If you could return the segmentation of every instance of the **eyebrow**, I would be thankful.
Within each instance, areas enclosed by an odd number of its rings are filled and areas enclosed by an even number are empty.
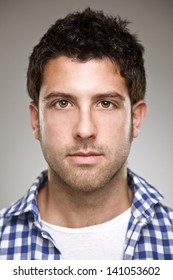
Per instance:
[[[50,93],[46,96],[43,98],[43,102],[46,101],[48,101],[54,98],[60,97],[69,99],[70,98],[76,99],[75,98],[73,94],[71,94],[60,92],[52,92]]]
[[[52,99],[57,98],[61,98],[59,97],[63,98],[72,99],[76,100],[78,98],[73,94],[61,92],[55,91],[48,94],[48,95],[43,98],[43,102],[46,102]],[[112,92],[103,93],[99,93],[93,96],[94,101],[95,100],[99,99],[114,98],[120,99],[120,101],[125,101],[125,97],[124,96],[120,94],[115,91],[110,91]]]
[[[113,98],[120,99],[120,101],[125,101],[125,97],[122,95],[114,91],[113,92],[101,93],[94,95],[94,97],[92,98],[96,99],[100,99]]]

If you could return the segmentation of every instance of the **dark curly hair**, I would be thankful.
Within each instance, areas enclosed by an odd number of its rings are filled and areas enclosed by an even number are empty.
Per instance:
[[[126,20],[122,20],[119,16],[115,17],[106,15],[101,11],[94,11],[88,8],[81,12],[77,12],[71,13],[62,19],[58,19],[55,24],[50,27],[46,33],[41,39],[38,45],[35,46],[29,60],[29,63],[27,75],[27,87],[30,98],[38,104],[40,88],[42,83],[44,67],[50,59],[64,55],[70,58],[74,58],[82,61],[86,61],[92,59],[100,59],[104,57],[108,58],[119,67],[120,74],[124,77],[132,105],[145,97],[146,81],[143,56],[144,48],[139,42],[136,36],[130,33],[127,25],[130,23]]]

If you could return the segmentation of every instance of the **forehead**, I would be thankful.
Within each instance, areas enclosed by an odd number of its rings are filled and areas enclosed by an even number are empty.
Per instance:
[[[80,93],[80,95],[88,93],[92,94],[106,92],[116,91],[122,94],[127,94],[127,90],[124,78],[120,75],[118,67],[111,60],[107,58],[99,59],[92,59],[85,62],[66,57],[67,56],[62,56],[50,60],[46,65],[44,69],[43,77],[43,81],[41,89],[41,93],[45,95],[46,94],[57,91],[73,94],[77,94]]]

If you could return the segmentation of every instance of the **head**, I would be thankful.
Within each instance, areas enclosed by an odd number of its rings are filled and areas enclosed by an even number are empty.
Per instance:
[[[136,36],[131,34],[127,28],[128,22],[118,17],[105,16],[102,11],[93,11],[89,8],[80,13],[78,12],[67,15],[64,19],[58,19],[41,39],[38,45],[36,45],[30,57],[27,78],[27,87],[30,98],[38,105],[40,90],[42,84],[45,65],[52,59],[63,55],[80,61],[87,61],[93,59],[109,58],[119,69],[120,73],[125,80],[131,102],[132,105],[145,97],[146,83],[143,55],[144,48],[138,41]]]
[[[145,102],[143,101],[145,93],[145,73],[143,59],[143,48],[134,35],[130,34],[127,28],[127,22],[117,18],[106,16],[101,12],[91,11],[88,7],[85,11],[67,15],[64,19],[59,19],[46,33],[31,54],[28,71],[28,91],[32,100],[30,108],[32,127],[36,138],[40,141],[43,153],[49,167],[50,173],[63,185],[65,184],[79,190],[94,190],[109,184],[117,178],[119,174],[124,174],[126,163],[130,149],[132,139],[138,135],[138,129],[145,114]]]

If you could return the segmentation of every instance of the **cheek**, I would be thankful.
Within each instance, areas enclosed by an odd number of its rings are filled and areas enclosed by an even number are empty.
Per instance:
[[[99,125],[100,131],[106,138],[108,137],[114,139],[121,138],[119,137],[125,138],[127,134],[128,137],[129,135],[129,131],[131,131],[132,127],[131,115],[130,112],[122,113],[124,112],[119,112],[117,113],[116,113],[111,116],[106,116],[100,120]]]
[[[127,127],[127,124],[119,124],[121,123],[113,125],[114,124],[108,126],[99,134],[103,136],[99,138],[102,143],[104,143],[112,149],[118,149],[116,148],[122,146],[126,143],[129,143],[132,137],[131,138],[132,132],[130,123]]]
[[[67,117],[65,118],[60,115],[58,117],[56,113],[54,114],[45,113],[45,114],[40,117],[40,133],[42,137],[42,139],[45,139],[50,142],[58,141],[61,139],[65,140],[70,132],[72,126],[71,122],[71,118]]]

